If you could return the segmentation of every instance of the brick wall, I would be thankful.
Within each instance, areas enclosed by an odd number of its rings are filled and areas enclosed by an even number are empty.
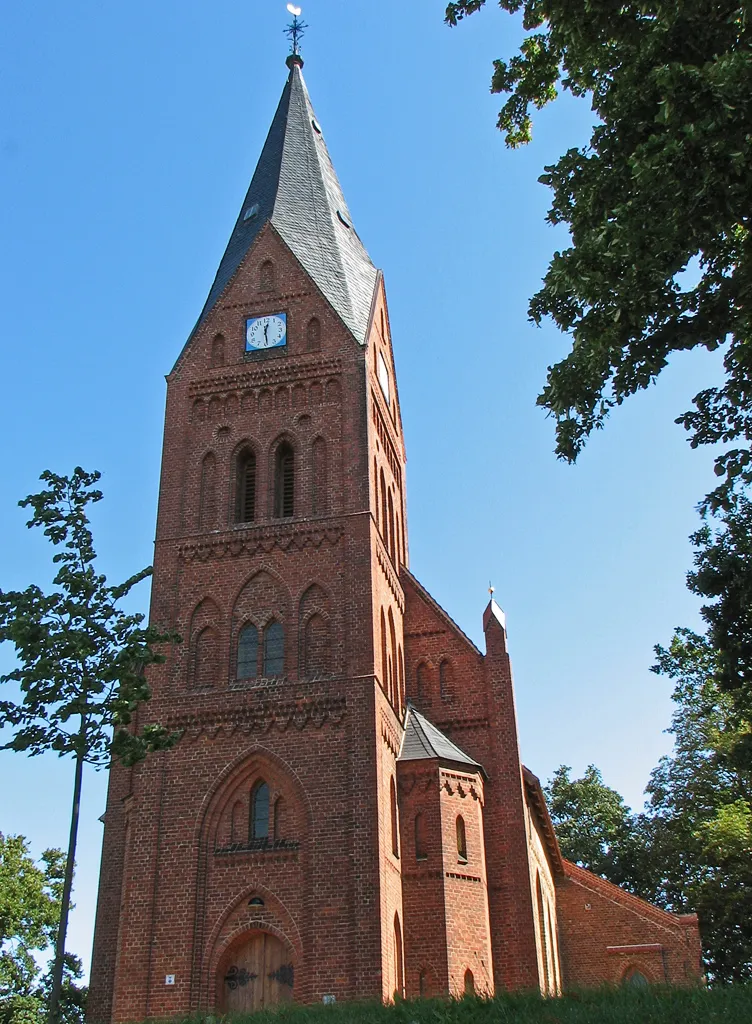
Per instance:
[[[649,982],[675,985],[696,984],[702,979],[701,952],[696,915],[672,915],[662,911],[569,862],[564,862],[566,874],[557,884],[557,894],[562,962],[565,988],[587,987],[603,983],[618,984],[637,969]]]

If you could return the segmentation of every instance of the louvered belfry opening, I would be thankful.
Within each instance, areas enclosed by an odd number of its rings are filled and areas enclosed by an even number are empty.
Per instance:
[[[256,460],[254,452],[246,449],[240,456],[238,460],[237,505],[237,521],[243,523],[253,522],[255,518],[256,494]]]
[[[288,518],[294,516],[294,451],[289,442],[283,442],[278,448],[276,457],[275,502],[275,515],[279,518]]]

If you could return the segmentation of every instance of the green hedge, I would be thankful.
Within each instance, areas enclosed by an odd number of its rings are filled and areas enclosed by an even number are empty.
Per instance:
[[[545,1000],[537,996],[504,995],[492,1000],[463,999],[459,1001],[427,1000],[401,1002],[393,1006],[369,1003],[342,1003],[329,1006],[305,1006],[289,1005],[243,1017],[223,1018],[218,1016],[191,1018],[191,1024],[242,1024],[390,1024],[541,1024],[706,1024],[717,1021],[726,1024],[752,1024],[752,985],[736,985],[711,990],[656,988],[641,990],[600,990],[569,994],[559,999]]]

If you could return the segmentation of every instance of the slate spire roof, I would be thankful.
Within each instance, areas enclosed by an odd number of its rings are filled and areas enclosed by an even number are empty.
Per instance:
[[[403,739],[398,760],[405,761],[432,759],[464,765],[475,771],[484,771],[482,766],[463,751],[411,705],[408,705],[407,717]]]
[[[303,60],[295,54],[287,58],[290,72],[252,180],[207,300],[194,330],[200,326],[231,280],[264,225],[270,221],[359,343],[364,345],[377,277],[377,272],[352,225],[352,220],[311,103],[301,70]]]

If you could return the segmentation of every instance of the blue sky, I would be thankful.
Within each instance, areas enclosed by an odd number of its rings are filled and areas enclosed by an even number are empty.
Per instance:
[[[568,342],[548,325],[539,330],[526,321],[527,298],[537,289],[552,250],[566,245],[566,234],[543,223],[550,195],[536,180],[544,165],[588,138],[589,107],[566,96],[537,117],[534,144],[512,153],[494,126],[500,99],[488,94],[492,60],[516,49],[520,24],[491,5],[455,30],[444,27],[442,2],[311,0],[305,6],[304,74],[359,233],[386,279],[406,440],[410,561],[412,570],[468,634],[482,646],[481,618],[490,579],[507,614],[523,759],[545,781],[562,762],[580,772],[592,761],[633,806],[640,806],[649,771],[669,748],[670,685],[650,673],[655,642],[668,642],[673,626],[698,624],[697,602],[684,589],[697,501],[712,485],[711,455],[691,451],[674,419],[719,371],[718,356],[686,353],[672,363],[657,386],[629,401],[592,440],[575,468],[556,462],[551,421],[534,405],[548,365],[565,354]],[[286,79],[285,5],[281,0],[100,3],[39,1],[8,6],[0,49],[0,186],[0,295],[4,312],[0,350],[4,435],[0,507],[0,588],[10,589],[50,580],[48,552],[16,506],[45,468],[67,473],[77,464],[102,470],[105,499],[96,509],[95,530],[103,570],[118,581],[152,561],[165,379],[203,305]],[[26,834],[34,850],[66,845],[72,766],[66,762],[1,753],[0,832]],[[106,777],[87,777],[69,948],[89,960]],[[136,603],[146,611],[149,590],[143,584]],[[10,666],[13,652],[2,649],[0,666]]]

